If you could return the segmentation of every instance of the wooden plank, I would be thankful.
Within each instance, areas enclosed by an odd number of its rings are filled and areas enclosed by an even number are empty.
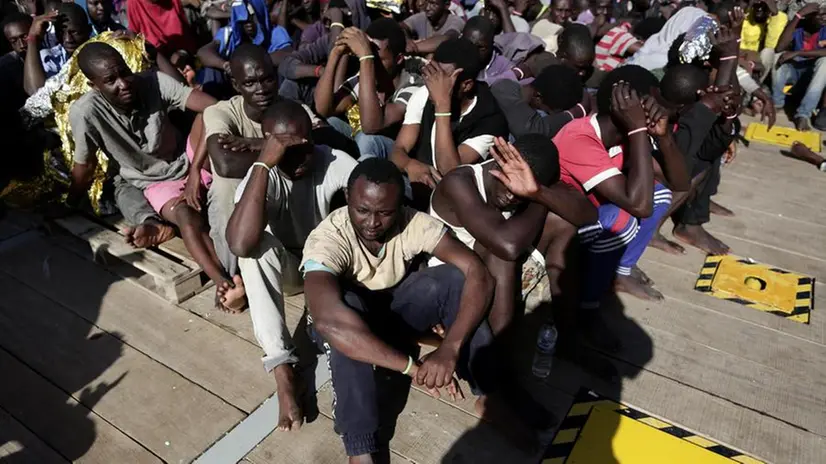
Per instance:
[[[0,407],[35,434],[63,457],[73,462],[99,464],[108,464],[118,462],[141,463],[158,463],[162,461],[135,441],[35,372],[4,350],[0,348],[0,370],[5,378],[14,380],[0,382]],[[82,395],[87,402],[97,399],[105,392],[105,385],[103,389],[88,389]],[[50,461],[26,460],[26,464]]]
[[[0,276],[0,292],[5,296],[0,303],[0,343],[6,349],[108,422],[113,424],[164,460],[174,462],[191,460],[244,416],[242,412],[190,381],[53,302],[8,277]],[[88,288],[89,298],[100,300],[105,289]]]
[[[804,382],[791,378],[788,372],[713,348],[650,326],[641,327],[638,322],[609,310],[609,324],[624,341],[624,349],[617,357],[631,364],[712,394],[820,435],[826,434],[826,411],[822,406],[826,401],[826,378]],[[740,335],[738,339],[743,345],[764,343],[762,340],[750,340]],[[653,312],[658,305],[650,304]]]
[[[149,296],[129,282],[121,280],[97,266],[43,240],[39,240],[31,245],[6,253],[0,261],[0,269],[21,282],[63,305],[82,318],[106,331],[245,412],[251,412],[274,391],[274,382],[260,364],[261,351],[257,346],[235,336],[204,320],[170,304],[155,296]],[[43,262],[48,262],[51,270],[48,276],[43,273]],[[101,295],[90,295],[90,289],[100,289]]]
[[[340,437],[333,431],[333,420],[320,414],[313,422],[304,424],[300,432],[296,433],[273,432],[243,459],[252,464],[293,463],[336,464],[347,462],[347,458]],[[390,464],[405,464],[411,461],[395,453],[391,453]]]
[[[780,195],[775,192],[784,190],[779,188],[763,189],[756,189],[754,180],[739,178],[735,176],[728,176],[719,184],[717,200],[729,207],[739,207],[749,213],[755,211],[761,211],[767,214],[772,214],[781,219],[789,219],[813,224],[826,225],[826,214],[818,214],[817,204],[810,199],[792,198],[785,194]]]
[[[0,462],[7,464],[24,464],[28,463],[49,464],[69,463],[58,453],[5,411],[0,408]]]
[[[758,243],[823,260],[826,259],[826,246],[822,246],[822,237],[826,236],[826,225],[818,225],[805,222],[788,220],[774,215],[758,211],[745,211],[736,206],[729,205],[730,209],[738,215],[730,218],[722,217],[714,217],[707,227],[710,232],[724,233],[731,236]],[[826,210],[821,214],[826,217]],[[813,209],[812,214],[818,211]]]
[[[106,263],[112,271],[126,278],[130,278],[140,285],[172,302],[183,301],[210,286],[211,282],[202,282],[202,272],[199,267],[193,268],[181,264],[150,249],[136,249],[127,244],[121,235],[81,216],[77,215],[55,220],[59,225],[75,236],[87,242],[91,248],[93,260]],[[134,267],[149,278],[136,277],[130,267]],[[113,256],[115,260],[107,260],[106,256]],[[119,266],[116,260],[124,263]]]
[[[613,361],[617,371],[624,373],[621,384],[607,384],[585,374],[580,377],[583,384],[601,393],[712,439],[717,442],[741,450],[769,462],[780,464],[820,463],[826,455],[826,439],[795,426],[744,407],[740,404],[657,374],[646,369],[641,369],[621,361]],[[741,398],[748,394],[743,391]]]
[[[404,409],[398,417],[394,436],[390,444],[391,450],[415,462],[424,463],[447,462],[498,463],[535,463],[539,458],[538,454],[530,455],[515,448],[494,428],[459,409],[448,406],[415,389],[411,389]],[[324,388],[318,394],[318,403],[320,411],[326,416],[332,418],[332,388]],[[343,444],[339,441],[338,446],[343,449]]]
[[[215,295],[213,291],[204,291],[178,304],[181,307],[195,314],[226,331],[246,340],[251,343],[257,345],[257,341],[255,337],[250,317],[247,311],[239,314],[232,314],[216,309],[214,303]]]

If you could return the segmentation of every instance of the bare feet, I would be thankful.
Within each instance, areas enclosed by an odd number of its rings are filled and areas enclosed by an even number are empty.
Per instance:
[[[158,245],[171,239],[175,236],[174,230],[170,225],[164,224],[150,218],[136,227],[129,227],[124,230],[125,239],[127,243],[136,248],[145,248]]]
[[[635,278],[640,281],[646,285],[654,285],[654,281],[643,271],[639,267],[635,265],[632,269],[631,276]]]
[[[297,401],[297,393],[295,377],[292,366],[288,364],[283,364],[276,367],[273,372],[276,380],[279,409],[279,414],[277,430],[282,431],[296,431],[300,429],[303,424],[304,419],[303,412]]]
[[[216,283],[216,307],[225,312],[236,314],[241,313],[247,305],[247,301],[244,284],[240,275],[234,275],[231,281],[225,280]]]
[[[700,225],[679,225],[673,229],[673,235],[680,240],[705,252],[712,255],[722,255],[730,253],[730,249],[727,245],[716,238],[709,233]]]
[[[803,132],[813,130],[810,123],[809,118],[803,117],[799,117],[794,119],[795,128],[799,131]]]
[[[711,214],[727,217],[734,217],[735,213],[729,209],[711,200],[710,202],[710,206],[709,210]]]
[[[662,294],[651,286],[632,276],[621,276],[617,275],[614,284],[615,291],[619,293],[621,292],[630,294],[643,300],[658,301],[664,298]]]
[[[685,249],[680,245],[676,243],[665,238],[661,233],[656,233],[649,243],[649,247],[650,246],[654,248],[659,249],[667,253],[675,255],[680,255],[685,254]]]

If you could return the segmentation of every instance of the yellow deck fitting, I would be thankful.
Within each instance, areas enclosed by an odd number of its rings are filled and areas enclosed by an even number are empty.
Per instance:
[[[761,464],[762,462],[745,454],[623,404],[616,403],[585,389],[581,389],[542,460],[542,464],[583,464],[606,463],[633,464],[734,464]]]
[[[793,128],[774,126],[769,132],[767,124],[751,122],[746,130],[745,139],[750,141],[770,144],[783,147],[791,147],[794,142],[799,142],[816,152],[820,152],[821,148],[821,134],[817,131],[800,132]]]
[[[708,255],[695,285],[695,290],[706,293],[718,298],[734,302],[777,315],[794,321],[808,324],[814,301],[813,287],[815,282],[814,278],[759,263],[733,255],[718,256]]]

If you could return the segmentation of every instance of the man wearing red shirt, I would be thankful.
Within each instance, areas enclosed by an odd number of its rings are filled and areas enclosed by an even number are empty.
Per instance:
[[[649,93],[658,83],[650,72],[638,66],[629,65],[612,71],[601,84],[597,96],[598,114],[568,123],[553,139],[559,150],[561,180],[585,193],[598,209],[599,223],[581,228],[579,232],[582,243],[588,249],[582,308],[596,308],[613,280],[618,291],[625,291],[643,299],[658,300],[663,298],[640,271],[632,272],[653,235],[658,221],[670,206],[672,191],[654,179],[656,161],[652,156],[655,150],[660,152],[665,177],[674,191],[688,190],[689,179],[682,156],[669,131],[666,113]]]

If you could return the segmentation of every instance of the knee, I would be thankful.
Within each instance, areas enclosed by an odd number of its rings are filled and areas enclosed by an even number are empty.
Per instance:
[[[814,70],[815,76],[818,78],[822,78],[826,77],[826,57],[818,58],[815,63]]]

